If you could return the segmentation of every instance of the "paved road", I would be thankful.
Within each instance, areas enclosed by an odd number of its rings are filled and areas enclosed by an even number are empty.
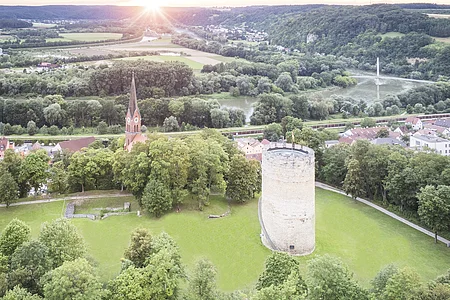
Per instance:
[[[66,197],[56,198],[52,198],[39,200],[29,201],[18,202],[10,204],[10,207],[15,206],[26,205],[37,204],[54,202],[71,200],[92,199],[111,197],[111,198],[122,197],[131,196],[131,194],[121,194],[115,193],[117,194],[106,194],[96,195],[76,196]],[[6,207],[6,204],[0,204],[0,207]]]
[[[357,197],[356,200],[369,206],[395,219],[421,232],[433,238],[434,240],[435,235],[434,233],[409,221],[383,208],[371,202],[361,198]],[[347,194],[343,191],[328,185],[316,181],[316,187],[335,192],[347,196]],[[438,235],[438,240],[444,243],[450,248],[450,241]]]

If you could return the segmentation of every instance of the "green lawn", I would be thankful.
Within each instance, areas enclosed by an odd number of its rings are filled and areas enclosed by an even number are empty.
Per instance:
[[[153,61],[160,62],[177,61],[186,63],[186,64],[194,70],[200,70],[203,68],[203,64],[196,62],[192,60],[188,57],[180,56],[160,55],[157,55],[153,56],[143,56],[129,57],[118,59],[119,60],[124,60],[131,61],[138,60]]]
[[[188,210],[194,203],[185,204],[180,213],[174,212],[157,219],[144,216],[139,218],[134,214],[112,217],[99,221],[93,221],[86,219],[76,219],[72,222],[77,226],[88,244],[89,252],[98,263],[103,281],[111,278],[119,272],[121,256],[128,244],[131,231],[139,226],[148,228],[154,235],[166,230],[179,244],[183,261],[190,268],[199,257],[207,257],[218,267],[218,283],[220,288],[228,291],[252,286],[263,269],[264,260],[270,252],[261,244],[259,236],[260,230],[257,214],[257,200],[244,205],[233,205],[231,216],[220,219],[208,219],[207,215],[221,213],[226,210],[226,203],[216,196],[209,207],[203,212]],[[306,261],[318,254],[328,253],[341,257],[362,283],[367,285],[381,267],[392,262],[400,266],[408,265],[416,269],[424,280],[430,280],[446,272],[450,258],[450,250],[442,244],[434,245],[433,239],[400,223],[365,205],[355,202],[348,197],[316,188],[316,249],[313,255],[299,258],[304,270]],[[42,222],[60,217],[63,210],[63,202],[4,208],[0,208],[0,230],[12,219],[16,217],[23,220],[31,226],[33,236],[37,236]]]

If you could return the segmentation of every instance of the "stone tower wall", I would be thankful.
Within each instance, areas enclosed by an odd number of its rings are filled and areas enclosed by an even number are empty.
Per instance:
[[[312,149],[295,145],[295,150],[271,144],[263,153],[262,168],[262,197],[260,205],[260,218],[262,218],[262,240],[265,245],[270,248],[296,255],[305,255],[313,253],[315,246],[315,170],[314,153]]]

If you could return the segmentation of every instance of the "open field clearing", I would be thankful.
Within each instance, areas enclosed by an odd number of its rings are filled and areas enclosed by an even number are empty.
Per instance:
[[[42,23],[35,22],[37,23],[33,23],[33,27],[36,28],[51,28],[56,27],[56,24]]]
[[[404,34],[399,32],[388,32],[384,34],[381,34],[381,35],[383,39],[386,38],[391,38],[400,37],[404,36]]]
[[[426,14],[430,17],[435,18],[450,19],[450,14]]]
[[[118,40],[122,38],[123,34],[119,33],[61,33],[63,34],[59,34],[66,40],[73,41],[84,41],[88,42],[92,41],[113,40]]]
[[[172,212],[158,219],[145,216],[139,218],[134,214],[123,216],[113,216],[101,221],[93,221],[86,219],[77,219],[73,220],[87,242],[89,252],[98,263],[102,280],[106,281],[118,274],[120,267],[120,259],[129,242],[131,231],[139,226],[148,228],[155,235],[162,231],[169,233],[177,242],[180,248],[183,262],[190,268],[198,258],[207,257],[218,267],[218,283],[220,288],[228,291],[252,286],[263,269],[264,260],[271,252],[260,243],[260,228],[257,211],[257,201],[253,200],[245,205],[232,205],[232,216],[220,219],[208,219],[207,215],[221,213],[226,210],[226,203],[222,197],[214,196],[209,207],[202,212],[191,209],[195,206],[195,201],[185,204],[180,213]],[[433,239],[363,204],[354,201],[348,197],[320,189],[316,189],[316,249],[313,255],[298,258],[304,271],[308,260],[318,254],[328,253],[342,258],[355,275],[365,286],[384,265],[391,263],[401,266],[410,266],[418,271],[423,280],[430,280],[447,271],[450,251],[443,243],[435,245]],[[64,201],[52,203],[0,208],[0,231],[13,218],[21,219],[31,226],[33,238],[37,236],[42,222],[58,218],[64,210]],[[81,210],[90,211],[95,207],[107,205],[118,206],[132,198],[109,199],[89,200],[82,204]],[[132,210],[137,210],[137,203],[131,199]]]
[[[14,39],[14,37],[10,35],[0,35],[0,41],[5,41]]]
[[[439,42],[448,43],[450,43],[450,37],[446,38],[440,38],[434,37],[435,40]]]

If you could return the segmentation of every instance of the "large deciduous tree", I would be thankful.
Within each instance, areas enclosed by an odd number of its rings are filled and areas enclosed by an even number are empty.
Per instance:
[[[39,237],[39,241],[49,249],[49,255],[51,259],[53,268],[59,267],[66,261],[72,261],[85,255],[86,251],[84,240],[78,232],[75,226],[66,219],[58,219],[50,223],[43,223]]]
[[[14,286],[18,284],[25,288],[32,293],[37,293],[41,291],[40,278],[46,273],[51,270],[52,265],[49,254],[49,249],[39,241],[35,240],[23,244],[18,248],[11,257],[11,272],[9,275],[10,286]]]
[[[23,222],[17,219],[13,219],[5,228],[1,234],[0,239],[0,253],[6,256],[11,256],[15,251],[19,247],[25,242],[30,239],[30,227]]]
[[[1,203],[5,203],[7,207],[15,200],[18,199],[19,193],[19,188],[16,182],[12,176],[8,171],[4,170],[2,175],[0,177],[0,201]]]
[[[285,253],[279,252],[274,252],[266,259],[265,266],[265,270],[259,277],[256,287],[259,290],[273,286],[279,286],[283,284],[288,278],[292,273],[298,271],[299,267],[299,263],[291,256]],[[302,282],[303,290],[306,290],[306,285],[301,276],[297,273],[300,277],[299,280]]]
[[[131,235],[131,239],[129,247],[125,251],[124,256],[128,259],[133,262],[134,266],[140,268],[145,266],[145,262],[150,255],[152,250],[152,238],[150,233],[147,229],[143,228],[138,228],[133,231]]]
[[[437,243],[438,232],[448,229],[450,224],[449,218],[450,218],[450,186],[439,186],[436,188],[430,185],[428,185],[421,189],[418,195],[419,203],[418,213],[421,220],[433,230],[435,234],[435,243]]]
[[[47,181],[48,177],[48,171],[49,167],[48,162],[49,162],[49,158],[45,150],[40,150],[26,156],[22,164],[19,177],[21,182],[26,182],[30,186],[34,188],[34,192],[37,194],[41,186]]]
[[[73,261],[66,261],[59,267],[46,274],[43,279],[44,285],[43,287],[45,299],[52,300],[70,300],[74,299],[85,300],[93,300],[100,299],[102,294],[102,286],[93,268],[85,258],[79,258]]]
[[[216,283],[216,277],[217,271],[213,264],[209,260],[205,259],[202,259],[196,262],[193,274],[189,278],[189,293],[188,298],[194,300],[214,300],[218,298],[218,293]]]
[[[230,200],[240,203],[246,202],[254,197],[256,192],[257,193],[261,191],[261,170],[260,163],[255,160],[248,160],[241,154],[236,154],[231,157],[229,171],[226,177],[227,182],[226,195]]]
[[[327,255],[312,258],[308,263],[308,267],[306,281],[308,288],[308,299],[315,300],[324,299],[347,300],[351,299],[356,300],[360,300],[369,299],[367,291],[360,287],[357,282],[353,279],[353,275],[343,263],[340,259]]]

